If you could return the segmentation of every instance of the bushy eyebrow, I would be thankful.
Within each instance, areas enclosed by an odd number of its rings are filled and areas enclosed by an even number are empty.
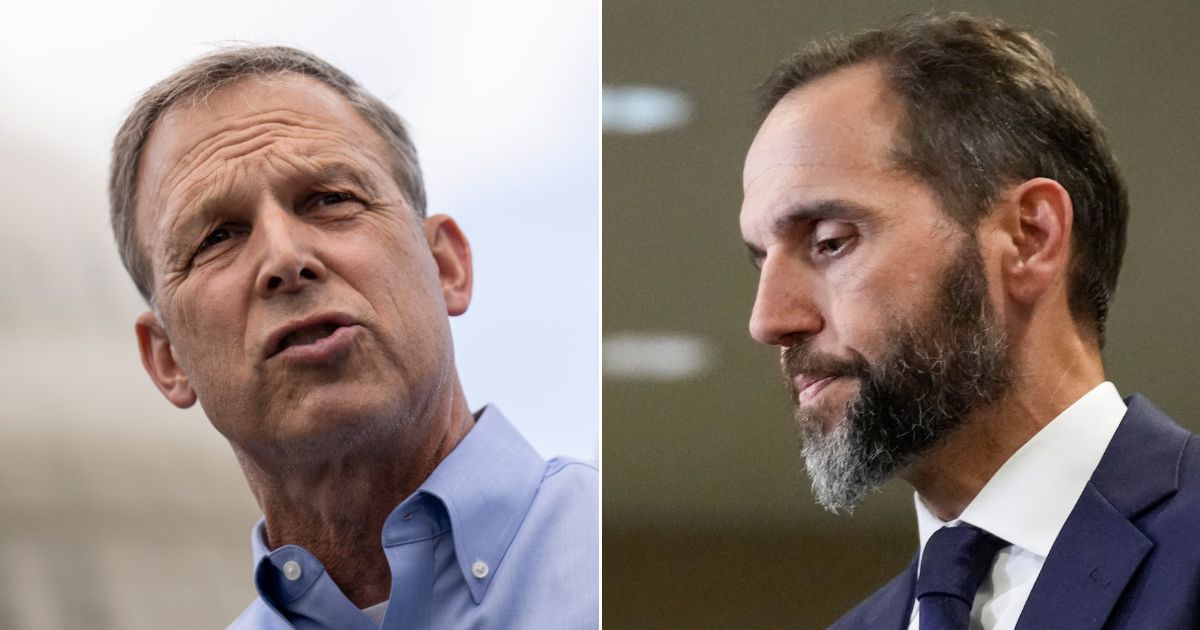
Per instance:
[[[773,234],[783,234],[791,231],[799,224],[825,220],[848,221],[865,221],[871,216],[870,211],[858,204],[850,201],[838,199],[824,199],[815,201],[794,204],[786,207],[773,222],[771,229]],[[748,241],[744,241],[752,262],[756,267],[761,268],[761,262],[766,254],[762,249]]]

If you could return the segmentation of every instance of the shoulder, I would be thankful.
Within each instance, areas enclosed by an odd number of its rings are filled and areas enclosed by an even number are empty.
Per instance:
[[[1194,525],[1200,518],[1200,439],[1139,394],[1128,398],[1128,410],[1089,482],[1113,508],[1139,529],[1160,550],[1178,543],[1196,552],[1188,555],[1200,556],[1200,545],[1194,545]]]
[[[543,478],[530,510],[531,516],[536,518],[539,514],[557,515],[549,522],[564,525],[585,526],[598,523],[599,513],[599,474],[595,465],[568,458],[557,457],[548,461]]]
[[[563,457],[556,457],[548,460],[543,478],[543,483],[566,484],[594,487],[598,488],[599,472],[595,465],[575,459]]]
[[[1193,493],[1197,492],[1197,486],[1200,486],[1200,437],[1192,433],[1188,439],[1183,449],[1181,457],[1180,482],[1180,487]]]
[[[260,599],[256,597],[252,603],[228,626],[227,630],[288,630],[292,627]]]
[[[1191,434],[1180,453],[1175,491],[1137,517],[1136,522],[1140,523],[1144,532],[1155,542],[1165,540],[1176,539],[1187,543],[1186,547],[1193,550],[1200,562],[1200,545],[1194,545],[1195,525],[1200,521],[1200,437]]]
[[[522,523],[506,552],[486,597],[491,601],[506,602],[504,612],[496,612],[488,627],[519,628],[596,628],[599,605],[599,501],[597,469],[592,465],[568,459],[554,459],[547,463],[543,476]]]
[[[599,477],[595,467],[586,463],[564,458],[555,458],[548,462],[541,482],[532,500],[514,546],[532,553],[539,563],[563,561],[570,563],[596,564],[599,534]],[[531,542],[535,543],[532,548],[526,548]]]
[[[556,457],[548,460],[538,493],[539,498],[562,497],[583,505],[599,504],[599,473],[597,468],[592,464],[564,457]]]
[[[1153,524],[1183,516],[1193,522],[1200,514],[1200,438],[1143,398],[1136,395],[1130,399],[1129,411],[1092,479],[1118,507],[1127,509],[1132,521]]]
[[[1117,435],[1092,480],[1102,488],[1104,499],[1121,512],[1147,542],[1147,552],[1140,560],[1115,614],[1124,618],[1164,620],[1154,627],[1182,627],[1169,619],[1196,618],[1200,610],[1200,545],[1196,544],[1196,523],[1200,522],[1200,438],[1180,426],[1162,412],[1141,399],[1131,400],[1128,431],[1119,439]],[[1068,533],[1065,529],[1063,535],[1086,536],[1087,532]]]
[[[1200,547],[1196,540],[1196,524],[1200,522],[1200,438],[1191,435],[1181,452],[1178,463],[1178,482],[1175,490],[1134,517],[1131,522],[1148,542],[1148,551],[1141,559],[1115,610],[1111,622],[1137,620],[1130,626],[1172,628],[1193,627],[1200,614]]]

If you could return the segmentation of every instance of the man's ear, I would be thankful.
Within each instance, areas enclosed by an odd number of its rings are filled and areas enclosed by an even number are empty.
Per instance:
[[[471,252],[468,241],[454,220],[445,215],[435,215],[425,219],[424,224],[425,234],[435,261],[439,270],[439,277],[447,309],[448,315],[455,316],[464,313],[467,309],[471,300],[473,276]]]
[[[1036,301],[1059,280],[1065,281],[1069,265],[1071,239],[1073,220],[1073,205],[1069,194],[1057,181],[1046,178],[1035,178],[1015,186],[1008,197],[1010,214],[1004,221],[1004,229],[1012,240],[1002,261],[1007,290],[1019,302],[1030,304]]]
[[[171,343],[164,329],[153,313],[147,311],[137,318],[135,328],[140,354],[144,368],[156,386],[169,401],[181,409],[191,407],[197,400],[196,394],[190,385],[188,378],[177,361],[172,349]]]

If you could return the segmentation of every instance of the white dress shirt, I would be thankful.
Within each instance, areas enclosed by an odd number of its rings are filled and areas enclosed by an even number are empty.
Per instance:
[[[999,553],[989,575],[980,587],[972,606],[970,630],[1013,630],[1053,543],[1092,475],[1127,409],[1116,388],[1111,382],[1104,382],[1085,394],[1041,430],[1006,461],[956,520],[946,523],[930,512],[915,492],[914,497],[922,554],[926,543],[935,531],[944,526],[975,525],[1011,543]],[[908,629],[919,630],[919,606],[915,601]]]

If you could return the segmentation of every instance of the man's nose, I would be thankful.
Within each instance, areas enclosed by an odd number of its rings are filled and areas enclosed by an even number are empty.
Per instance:
[[[255,291],[264,299],[278,294],[299,292],[309,285],[324,282],[328,273],[315,248],[313,228],[291,212],[278,208],[268,208],[261,211],[257,233],[261,240],[262,257],[255,283]]]
[[[753,338],[764,344],[787,347],[797,344],[821,331],[824,321],[813,295],[811,286],[812,279],[807,277],[803,269],[798,269],[784,261],[779,261],[768,258],[763,264],[756,297],[749,323],[750,332]]]

